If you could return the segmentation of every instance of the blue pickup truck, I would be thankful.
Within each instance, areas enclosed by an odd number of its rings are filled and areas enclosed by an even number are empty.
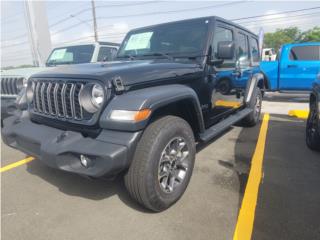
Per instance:
[[[309,91],[312,89],[312,85],[318,73],[320,73],[320,42],[316,42],[312,43],[307,43],[287,44],[283,45],[277,57],[277,61],[262,61],[260,64],[260,68],[264,75],[266,88],[271,91]]]

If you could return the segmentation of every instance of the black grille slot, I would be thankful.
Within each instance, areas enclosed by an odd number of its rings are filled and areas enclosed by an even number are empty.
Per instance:
[[[19,89],[23,84],[23,78],[21,77],[1,77],[1,95],[16,95],[19,93]]]
[[[84,83],[76,83],[72,82],[68,83],[56,81],[38,80],[34,80],[34,97],[32,102],[34,111],[42,115],[49,115],[61,118],[65,118],[77,120],[84,120],[84,110],[80,104],[80,93],[84,86]]]

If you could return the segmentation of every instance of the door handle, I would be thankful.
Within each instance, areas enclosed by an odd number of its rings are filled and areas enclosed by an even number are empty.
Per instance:
[[[234,71],[233,73],[232,71],[232,76],[239,77],[241,76],[241,72],[239,71]]]
[[[297,68],[297,65],[287,65],[288,68]]]

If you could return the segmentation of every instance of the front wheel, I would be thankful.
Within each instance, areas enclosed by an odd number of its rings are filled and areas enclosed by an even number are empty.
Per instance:
[[[310,110],[310,112],[307,120],[306,131],[306,143],[307,145],[310,149],[320,151],[320,137],[319,120],[316,104],[313,104]]]
[[[195,142],[192,129],[186,121],[180,118],[173,116],[167,116],[159,119],[150,124],[144,132],[137,146],[133,160],[129,169],[125,176],[125,184],[131,196],[142,205],[150,210],[158,212],[166,209],[175,203],[183,194],[190,180],[192,174],[195,158]]]
[[[242,120],[240,125],[244,126],[248,126],[251,127],[256,125],[259,121],[261,113],[262,103],[262,93],[260,89],[261,88],[256,87],[253,93],[250,101],[247,107],[253,110],[249,115]]]

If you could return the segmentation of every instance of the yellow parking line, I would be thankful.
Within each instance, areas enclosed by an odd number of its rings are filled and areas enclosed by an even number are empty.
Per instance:
[[[9,170],[13,168],[15,168],[22,165],[27,163],[35,159],[33,157],[29,157],[24,159],[23,159],[14,163],[7,165],[3,167],[1,167],[0,171],[1,173]]]
[[[306,119],[308,118],[309,110],[305,109],[307,110],[290,110],[288,113],[288,115],[294,117],[302,119]]]
[[[260,130],[259,136],[255,151],[251,163],[251,167],[245,191],[236,226],[233,238],[233,240],[250,240],[252,234],[256,207],[259,188],[260,183],[262,175],[262,167],[264,155],[265,145],[268,127],[269,119],[269,114],[265,114],[263,120]]]

